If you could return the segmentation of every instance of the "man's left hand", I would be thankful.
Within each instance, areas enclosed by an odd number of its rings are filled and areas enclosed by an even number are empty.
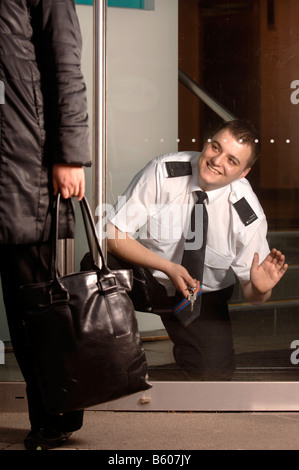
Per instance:
[[[252,264],[250,272],[250,279],[253,286],[262,294],[264,294],[271,290],[279,281],[288,269],[288,266],[285,262],[285,257],[279,250],[273,249],[260,265],[259,262],[259,257],[257,253],[255,253]]]

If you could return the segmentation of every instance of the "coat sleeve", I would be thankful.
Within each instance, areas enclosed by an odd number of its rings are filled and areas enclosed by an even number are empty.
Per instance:
[[[33,14],[33,28],[38,62],[41,74],[41,83],[44,101],[45,124],[46,136],[45,155],[49,165],[56,163],[74,164],[87,166],[91,166],[89,133],[87,107],[86,88],[81,70],[81,55],[82,41],[80,28],[75,8],[74,0],[40,0]]]

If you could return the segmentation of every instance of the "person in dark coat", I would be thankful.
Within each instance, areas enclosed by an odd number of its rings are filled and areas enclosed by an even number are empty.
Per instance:
[[[24,442],[27,449],[52,448],[61,444],[71,433],[82,426],[84,411],[77,411],[58,416],[48,414],[43,406],[31,357],[27,345],[22,322],[22,306],[19,301],[18,292],[21,284],[47,281],[49,272],[49,230],[51,222],[50,210],[53,197],[59,190],[63,199],[63,213],[61,237],[72,237],[74,232],[74,217],[71,197],[82,199],[85,189],[85,175],[83,167],[91,165],[86,94],[86,89],[81,70],[81,35],[74,0],[0,0],[0,81],[5,94],[3,102],[0,107],[0,268],[4,302],[14,352],[26,382],[29,414],[31,430]]]

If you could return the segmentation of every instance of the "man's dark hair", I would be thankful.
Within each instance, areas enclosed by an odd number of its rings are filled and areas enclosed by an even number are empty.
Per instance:
[[[251,155],[247,165],[247,168],[251,167],[258,158],[261,152],[261,147],[259,134],[251,122],[247,120],[240,119],[236,119],[231,121],[225,122],[218,128],[215,134],[223,130],[228,130],[233,136],[237,140],[243,143],[249,144],[252,150]]]

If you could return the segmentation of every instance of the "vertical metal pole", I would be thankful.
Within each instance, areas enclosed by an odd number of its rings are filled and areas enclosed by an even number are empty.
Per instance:
[[[106,8],[107,0],[94,0],[93,12],[94,18],[94,93],[93,105],[94,107],[93,120],[93,214],[97,213],[102,214],[101,208],[106,201],[106,162],[107,158],[106,145]],[[103,233],[100,216],[99,224],[96,225],[99,227],[100,241],[104,255],[106,254],[106,244],[102,235]]]

